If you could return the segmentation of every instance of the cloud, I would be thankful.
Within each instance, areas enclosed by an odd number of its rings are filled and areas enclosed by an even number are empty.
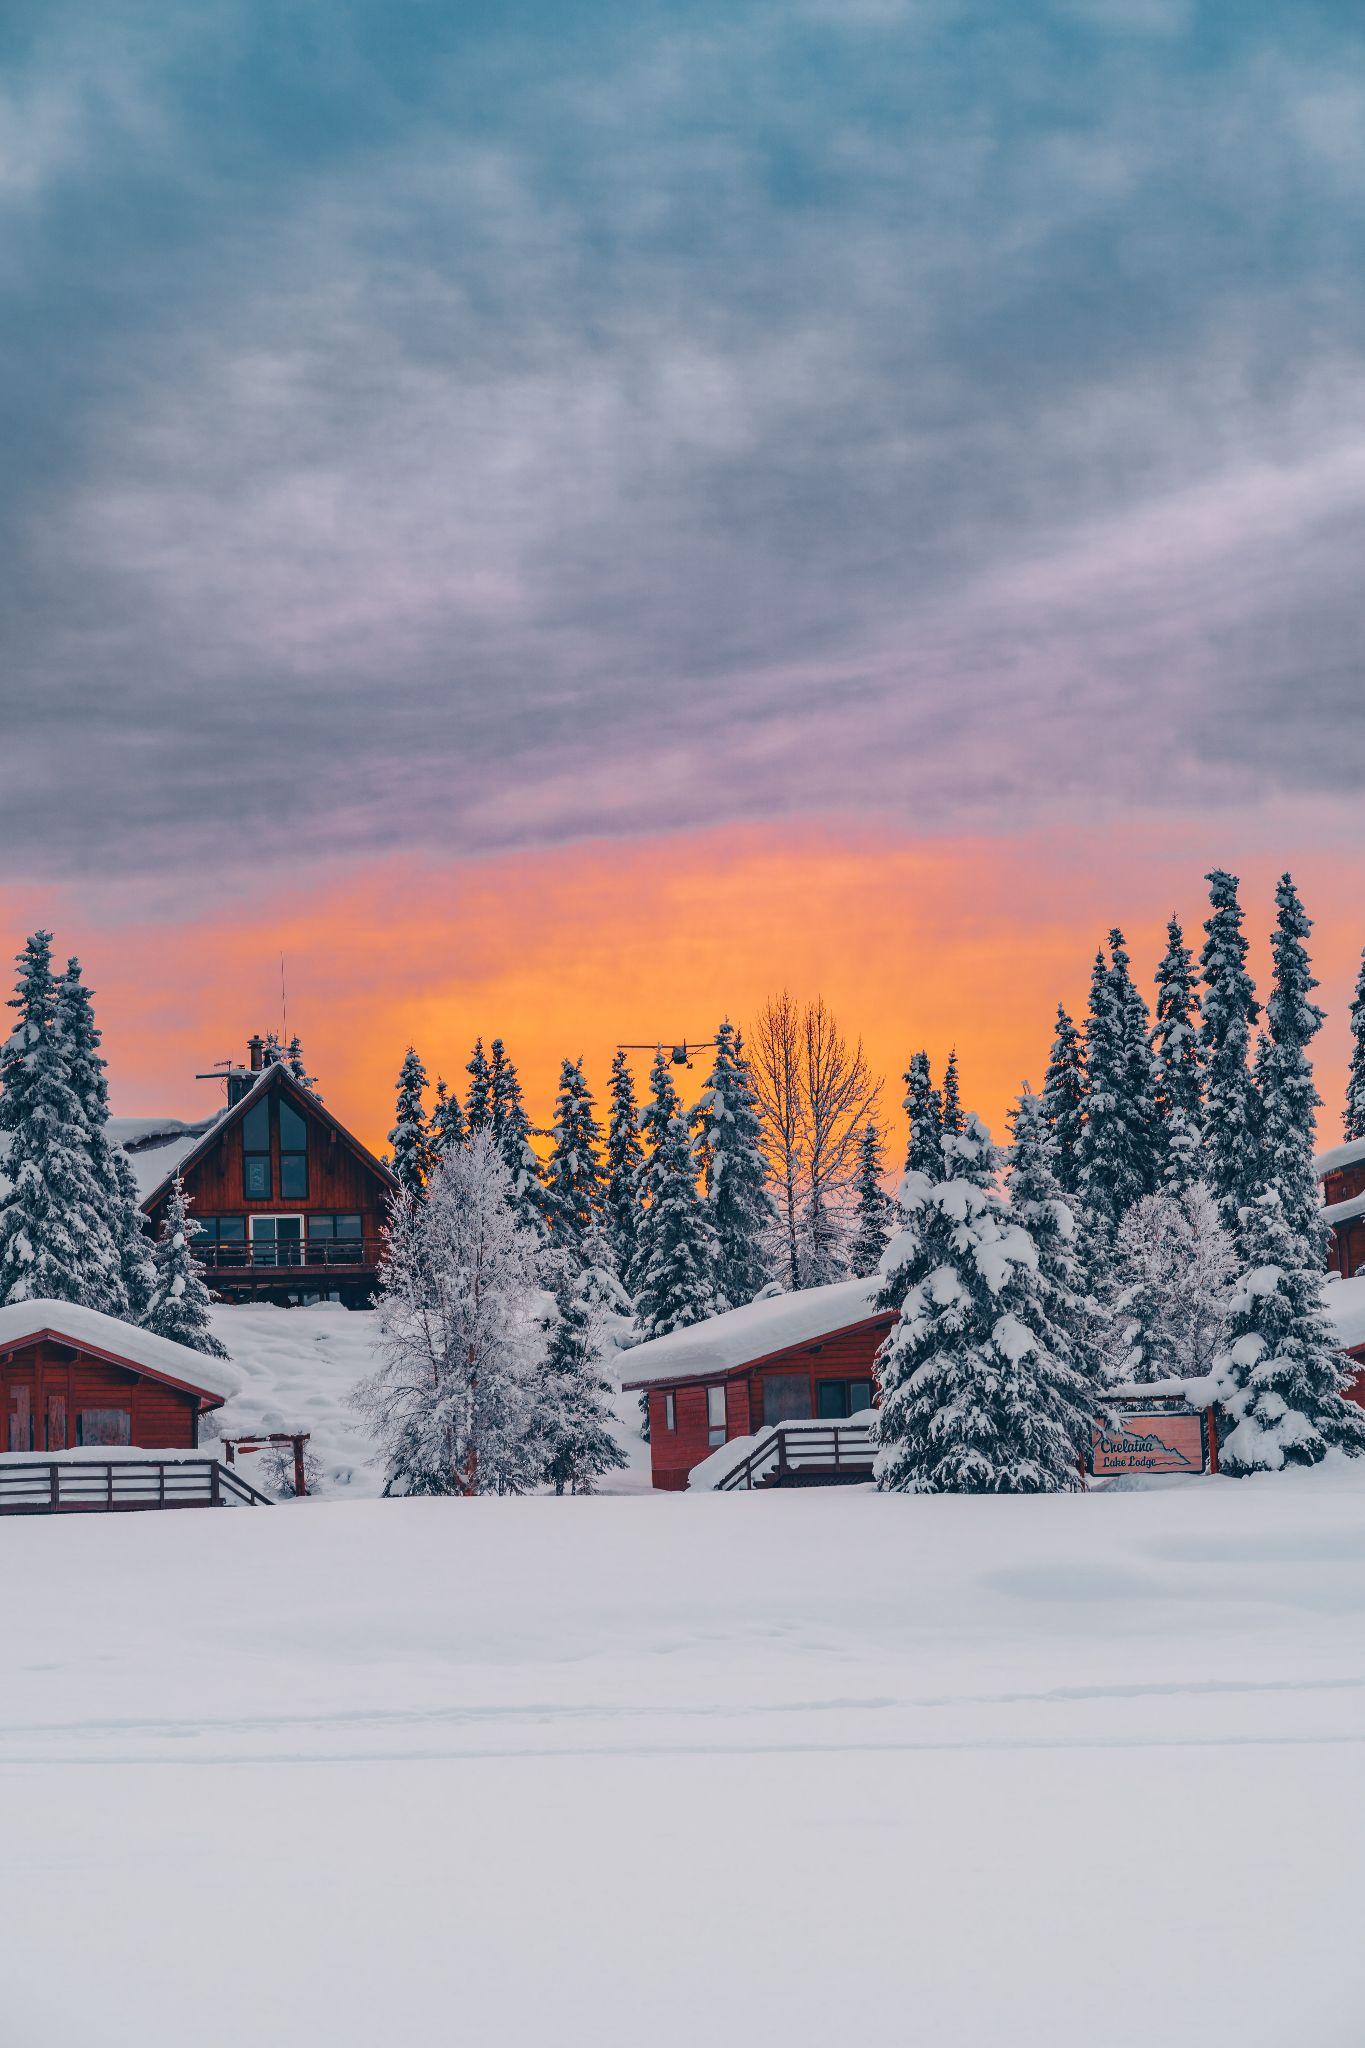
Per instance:
[[[1324,9],[1202,43],[1180,6],[1099,9],[682,7],[659,19],[602,3],[503,18],[474,6],[441,23],[361,4],[320,43],[249,0],[224,0],[169,46],[140,9],[56,8],[22,66],[23,174],[0,189],[22,301],[1,361],[13,477],[0,520],[1,781],[13,873],[147,876],[173,862],[230,876],[393,848],[438,855],[858,807],[926,831],[1019,830],[1057,815],[1254,804],[1269,792],[1349,787],[1365,766],[1352,701],[1365,486],[1361,239],[1343,75],[1357,42]]]

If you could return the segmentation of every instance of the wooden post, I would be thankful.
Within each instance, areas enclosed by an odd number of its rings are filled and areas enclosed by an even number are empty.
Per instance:
[[[111,1510],[113,1505],[114,1493],[113,1471],[115,1470],[111,1459],[106,1466],[106,1508]]]
[[[58,1464],[54,1461],[49,1468],[49,1485],[50,1505],[55,1510],[60,1504],[60,1478]]]
[[[305,1497],[307,1492],[302,1435],[296,1434],[293,1438],[294,1464],[294,1480],[296,1497]]]
[[[216,1458],[211,1461],[210,1494],[210,1504],[215,1507],[222,1505],[221,1484],[221,1468]]]
[[[1209,1471],[1211,1475],[1217,1475],[1219,1471],[1216,1419],[1216,1410],[1211,1405],[1206,1412],[1206,1422],[1209,1452]]]

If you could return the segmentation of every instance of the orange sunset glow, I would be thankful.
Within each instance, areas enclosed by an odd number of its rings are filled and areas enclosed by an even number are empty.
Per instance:
[[[920,842],[837,824],[663,836],[446,864],[397,860],[341,869],[291,894],[286,911],[260,898],[238,913],[94,926],[83,921],[74,897],[11,905],[8,924],[16,946],[29,917],[53,922],[59,951],[78,950],[96,989],[117,1112],[201,1115],[218,1094],[193,1074],[241,1051],[249,1031],[280,1024],[280,953],[285,955],[289,1029],[298,1031],[329,1103],[377,1150],[386,1144],[397,1064],[411,1040],[432,1073],[460,1085],[473,1036],[503,1036],[522,1073],[533,1117],[548,1121],[561,1058],[583,1054],[600,1097],[616,1042],[708,1036],[724,1014],[744,1021],[774,989],[824,994],[848,1030],[862,1032],[875,1070],[886,1078],[881,1115],[898,1152],[900,1078],[910,1052],[925,1044],[937,1068],[956,1044],[967,1097],[998,1134],[1022,1080],[1040,1084],[1057,1000],[1083,1013],[1092,952],[1113,922],[1123,927],[1147,990],[1173,909],[1197,950],[1205,913],[1203,871],[1226,854],[1219,834],[1062,834]],[[1295,867],[1315,924],[1314,957],[1328,1020],[1317,1046],[1324,1130],[1334,1130],[1346,1051],[1344,1013],[1361,937],[1354,882],[1328,854],[1312,852]],[[1262,980],[1276,861],[1253,849],[1241,867],[1253,968]],[[704,1057],[682,1082],[695,1092],[704,1077]]]

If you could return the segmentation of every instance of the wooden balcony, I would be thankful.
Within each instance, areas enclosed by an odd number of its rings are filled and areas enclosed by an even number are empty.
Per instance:
[[[358,1276],[374,1277],[382,1260],[383,1240],[376,1238],[282,1242],[275,1240],[231,1244],[223,1243],[196,1244],[195,1251],[216,1287],[231,1283],[235,1276],[247,1280],[267,1279],[274,1281],[304,1275],[324,1282]]]

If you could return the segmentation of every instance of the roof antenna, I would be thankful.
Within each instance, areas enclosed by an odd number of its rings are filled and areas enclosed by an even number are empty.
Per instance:
[[[282,951],[280,956],[281,980],[282,1027],[281,1038],[287,1042],[288,1028],[287,995],[285,967],[285,956]]]

